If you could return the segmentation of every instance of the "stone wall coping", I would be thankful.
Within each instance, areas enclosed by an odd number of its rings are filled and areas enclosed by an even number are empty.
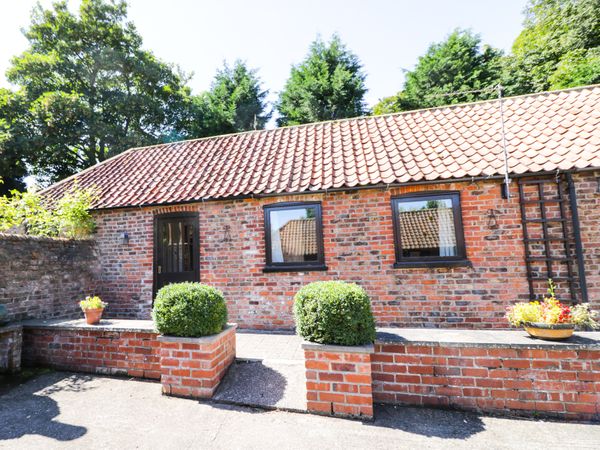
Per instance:
[[[323,344],[306,341],[302,341],[301,347],[305,350],[309,350],[322,352],[341,353],[374,353],[374,345],[372,344],[353,346],[334,345],[328,344]]]
[[[78,238],[54,237],[38,236],[19,233],[12,233],[0,232],[0,239],[7,240],[18,241],[22,240],[23,241],[50,242],[77,243],[94,243],[95,239],[92,237],[82,238]]]
[[[523,330],[470,330],[448,329],[416,328],[377,328],[376,344],[402,344],[428,346],[461,347],[513,348],[527,348],[556,350],[600,349],[600,332],[575,332],[574,336],[565,341],[546,341],[532,338]]]
[[[164,335],[159,335],[158,340],[162,342],[192,343],[195,344],[209,344],[215,342],[223,336],[232,332],[237,328],[237,324],[233,323],[228,323],[225,327],[220,333],[212,335],[199,337],[183,337]]]
[[[84,319],[54,319],[52,320],[29,320],[21,323],[25,329],[45,329],[68,330],[102,331],[117,332],[134,332],[157,333],[152,320],[137,320],[115,319],[102,319],[98,325],[88,325]]]
[[[15,323],[13,324],[9,324],[1,326],[0,327],[0,334],[6,333],[8,332],[17,331],[22,329],[22,325],[19,323]]]

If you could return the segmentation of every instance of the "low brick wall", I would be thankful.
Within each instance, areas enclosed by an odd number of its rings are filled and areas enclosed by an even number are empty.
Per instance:
[[[305,358],[307,398],[307,408],[309,412],[346,417],[361,418],[373,418],[373,406],[371,364],[372,345],[364,346],[349,347],[330,345],[323,345],[305,342],[302,346],[304,350]]]
[[[87,326],[82,319],[72,321],[24,322],[23,364],[30,366],[43,366],[62,370],[113,375],[119,375],[160,380],[160,363],[158,335],[153,329],[151,321],[103,321],[106,325]]]
[[[520,331],[476,331],[455,332],[447,330],[400,330],[379,333],[372,364],[373,394],[375,402],[411,405],[448,407],[494,413],[517,413],[525,415],[548,416],[566,419],[599,421],[600,417],[600,333],[583,333],[567,342],[555,343],[529,339]]]
[[[237,325],[229,324],[225,330],[217,335],[198,338],[182,338],[159,335],[154,329],[153,321],[135,320],[109,320],[101,320],[100,325],[87,325],[84,320],[71,320],[29,321],[24,323],[23,362],[29,366],[42,366],[79,372],[126,376],[161,380],[164,393],[184,397],[211,398],[229,365],[235,360],[235,332]]]
[[[230,365],[234,361],[236,352],[236,325],[230,324],[218,335],[195,338],[189,338],[166,336],[159,336],[160,348],[161,383],[164,394],[182,397],[199,398],[211,398]]]
[[[0,326],[0,374],[7,373],[15,373],[21,370],[22,341],[22,327],[19,325],[8,325],[6,326]]]

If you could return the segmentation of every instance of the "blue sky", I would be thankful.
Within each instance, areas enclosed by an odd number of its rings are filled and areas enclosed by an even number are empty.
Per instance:
[[[145,46],[165,61],[177,64],[186,72],[195,74],[189,84],[196,93],[208,88],[216,70],[226,60],[231,62],[237,58],[243,59],[252,67],[258,68],[265,87],[271,91],[270,100],[275,99],[287,79],[291,65],[300,62],[306,54],[309,44],[319,34],[327,39],[336,31],[348,46],[362,60],[367,76],[367,101],[371,107],[379,99],[397,92],[402,86],[404,69],[410,69],[431,43],[441,40],[456,27],[469,28],[481,34],[484,42],[508,51],[521,28],[526,0],[458,0],[454,1],[430,0],[419,1],[397,0],[313,0],[291,1],[287,0],[221,1],[177,0],[130,0],[129,16],[143,37]],[[8,86],[4,77],[10,58],[28,47],[20,29],[29,23],[29,13],[36,2],[32,0],[0,0],[0,86]],[[77,8],[80,0],[69,0],[71,9]],[[52,1],[42,0],[42,5],[49,6]]]

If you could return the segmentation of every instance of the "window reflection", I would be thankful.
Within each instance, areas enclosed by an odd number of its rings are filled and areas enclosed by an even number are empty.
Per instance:
[[[300,208],[277,210],[270,211],[271,262],[278,263],[309,262],[318,260],[318,254],[316,220],[316,209],[313,207],[300,207]]]

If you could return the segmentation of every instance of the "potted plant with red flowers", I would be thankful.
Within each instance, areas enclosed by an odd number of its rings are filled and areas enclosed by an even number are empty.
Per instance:
[[[80,306],[83,311],[84,312],[87,324],[93,325],[99,323],[104,309],[108,304],[104,302],[97,296],[87,296],[84,300],[80,301]]]
[[[508,308],[506,317],[510,324],[518,327],[522,326],[532,337],[549,340],[560,340],[569,338],[573,333],[576,327],[584,329],[597,329],[599,325],[595,318],[597,314],[589,309],[589,304],[580,304],[571,306],[561,303],[555,296],[556,286],[550,278],[548,292],[543,301],[521,302]]]

